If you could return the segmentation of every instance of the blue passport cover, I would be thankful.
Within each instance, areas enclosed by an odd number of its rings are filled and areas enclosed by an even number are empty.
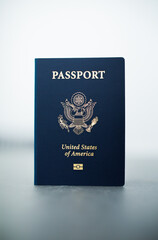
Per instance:
[[[124,186],[125,158],[125,67],[124,58],[53,58],[51,59],[35,59],[35,147],[34,151],[35,155],[35,173],[34,180],[35,185],[80,185],[103,186]]]

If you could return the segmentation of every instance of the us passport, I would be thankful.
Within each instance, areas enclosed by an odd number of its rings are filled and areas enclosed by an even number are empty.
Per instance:
[[[35,125],[34,164],[34,181],[35,185],[72,185],[107,186],[123,186],[125,181],[125,83],[125,64],[123,58],[56,58],[44,59],[35,59]]]

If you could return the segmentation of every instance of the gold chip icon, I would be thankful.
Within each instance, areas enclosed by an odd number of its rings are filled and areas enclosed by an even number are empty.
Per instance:
[[[83,170],[83,164],[82,164],[76,163],[78,164],[73,164],[73,170]]]

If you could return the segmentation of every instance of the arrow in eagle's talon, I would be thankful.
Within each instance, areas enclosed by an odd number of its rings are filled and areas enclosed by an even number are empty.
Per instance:
[[[94,117],[96,118],[92,119],[91,123],[86,130],[87,132],[91,132],[91,130],[93,127],[98,121],[98,117]]]

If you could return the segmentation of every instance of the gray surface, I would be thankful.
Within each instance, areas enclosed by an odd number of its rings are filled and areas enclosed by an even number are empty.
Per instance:
[[[106,239],[137,239],[142,240],[151,239],[149,240],[158,239],[158,163],[156,158],[145,158],[128,156],[126,160],[126,183],[125,187],[89,187],[57,186],[33,186],[33,179],[34,168],[33,159],[33,148],[23,148],[15,149],[7,148],[0,151],[0,191],[1,195],[0,202],[0,207],[1,235],[0,239],[14,240],[41,239],[45,240],[49,239],[53,240],[72,239],[78,240],[79,239],[95,239],[99,240]]]

